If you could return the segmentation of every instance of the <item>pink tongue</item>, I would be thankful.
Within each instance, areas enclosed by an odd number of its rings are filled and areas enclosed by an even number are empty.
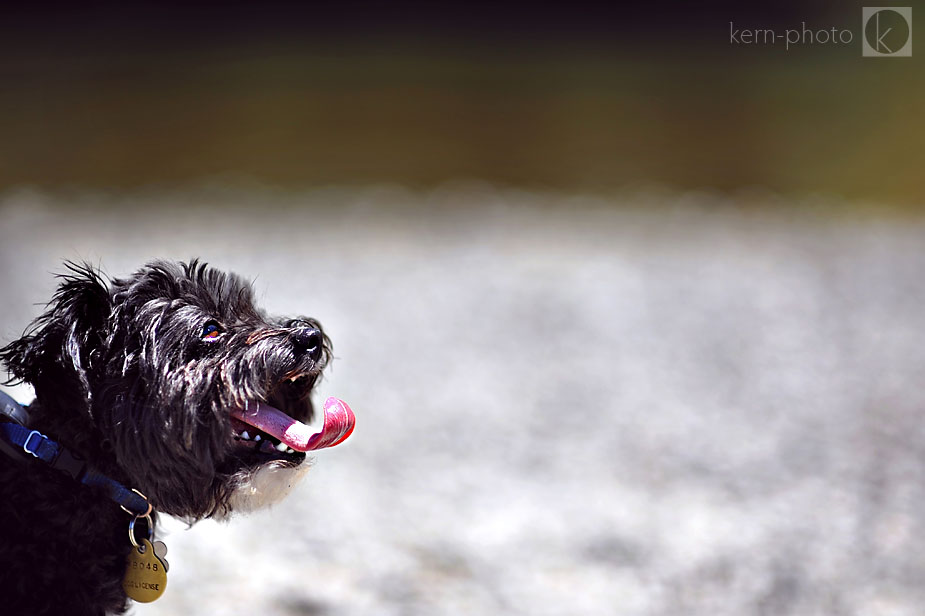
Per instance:
[[[231,414],[244,422],[278,439],[293,449],[302,452],[334,446],[344,441],[352,433],[355,423],[355,415],[347,404],[338,398],[330,397],[324,402],[324,418],[321,432],[313,433],[310,427],[294,419],[274,407],[261,403],[251,406],[246,410],[233,410]]]

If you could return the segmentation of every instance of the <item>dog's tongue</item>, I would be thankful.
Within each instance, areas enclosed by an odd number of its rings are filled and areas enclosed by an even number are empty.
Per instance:
[[[355,415],[347,404],[338,398],[330,397],[324,403],[324,416],[323,425],[320,432],[313,433],[310,427],[294,419],[274,407],[261,403],[244,410],[234,410],[231,414],[244,422],[278,439],[296,451],[305,452],[335,446],[348,438],[354,429]]]

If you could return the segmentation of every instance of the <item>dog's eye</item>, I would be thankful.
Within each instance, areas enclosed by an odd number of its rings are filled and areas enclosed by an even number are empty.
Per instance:
[[[206,323],[202,330],[201,337],[204,340],[209,341],[216,340],[221,335],[222,331],[220,327],[216,322],[211,321]]]

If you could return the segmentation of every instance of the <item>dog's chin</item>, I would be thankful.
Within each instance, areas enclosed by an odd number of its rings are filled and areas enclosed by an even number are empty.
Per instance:
[[[301,463],[282,461],[274,461],[255,468],[240,471],[234,478],[235,488],[227,500],[228,508],[218,515],[216,519],[224,519],[234,512],[252,512],[275,504],[282,500],[305,475],[310,467],[310,463],[304,463],[304,455]]]

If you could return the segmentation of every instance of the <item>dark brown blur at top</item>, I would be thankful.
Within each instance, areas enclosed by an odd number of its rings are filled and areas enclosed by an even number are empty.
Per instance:
[[[392,182],[418,188],[471,179],[530,188],[601,191],[652,183],[675,188],[732,191],[755,188],[793,196],[818,194],[916,209],[925,204],[925,75],[919,58],[861,58],[861,6],[789,2],[763,8],[722,3],[703,8],[687,4],[598,8],[577,4],[543,8],[525,3],[505,6],[356,3],[323,8],[289,4],[132,7],[106,2],[90,8],[21,8],[10,11],[0,29],[0,191],[19,187],[120,189],[213,181],[254,181],[288,188]],[[853,31],[853,44],[758,45],[730,42],[730,28],[785,30],[802,26]]]

